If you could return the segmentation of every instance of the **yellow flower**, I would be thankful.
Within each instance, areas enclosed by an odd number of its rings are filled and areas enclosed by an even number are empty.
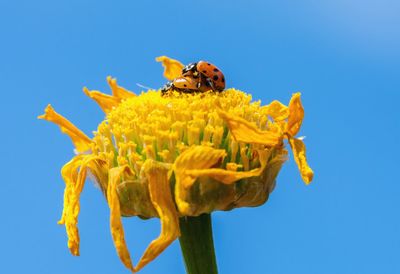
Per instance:
[[[291,147],[302,178],[306,184],[311,182],[313,174],[306,161],[304,142],[295,137],[300,129],[304,114],[299,93],[294,94],[288,107],[276,101],[262,107],[260,101],[254,102],[249,94],[233,89],[228,89],[221,93],[182,94],[174,93],[162,97],[160,91],[150,90],[137,95],[117,85],[116,80],[108,76],[107,80],[113,93],[109,95],[83,88],[85,93],[97,102],[106,115],[105,119],[98,127],[92,140],[49,105],[40,119],[48,120],[60,126],[61,130],[71,138],[78,154],[62,168],[62,176],[65,182],[64,205],[60,223],[65,225],[68,237],[68,247],[73,255],[79,255],[79,236],[77,226],[79,210],[79,198],[88,172],[95,179],[106,198],[110,208],[110,223],[112,236],[118,255],[127,268],[136,272],[155,258],[180,235],[179,218],[185,216],[196,216],[218,210],[230,210],[234,208],[258,206],[265,203],[275,184],[275,179],[288,154],[283,141],[287,139]],[[138,216],[142,218],[159,217],[161,222],[161,232],[159,237],[152,241],[135,267],[132,262],[124,237],[121,216]],[[164,76],[170,80],[180,75],[183,65],[179,62],[164,56],[157,58],[165,67]]]

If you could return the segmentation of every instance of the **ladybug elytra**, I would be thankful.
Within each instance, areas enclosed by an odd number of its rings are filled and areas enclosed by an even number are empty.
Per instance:
[[[164,94],[170,90],[175,90],[179,92],[186,93],[192,93],[198,91],[198,82],[194,79],[190,77],[181,76],[176,78],[172,81],[167,83],[161,90],[163,94]]]
[[[199,82],[200,84],[199,89],[203,85],[214,91],[223,91],[225,87],[225,79],[223,74],[221,70],[220,70],[214,65],[208,62],[204,61],[198,61],[200,62],[190,64],[184,67],[182,71],[182,76],[190,76],[195,78],[199,78]]]

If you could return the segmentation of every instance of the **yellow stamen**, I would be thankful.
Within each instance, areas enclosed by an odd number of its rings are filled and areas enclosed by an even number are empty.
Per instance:
[[[230,158],[231,162],[236,162],[237,154],[239,147],[239,145],[237,141],[232,138],[230,145],[231,154]]]
[[[86,135],[68,120],[54,110],[50,104],[45,108],[45,114],[38,116],[38,119],[43,119],[54,123],[58,125],[63,133],[67,134],[71,139],[78,152],[84,152],[89,150],[92,142],[88,136]]]
[[[245,171],[248,171],[250,167],[250,161],[248,156],[247,158],[247,147],[242,143],[240,143],[240,156],[243,167]]]

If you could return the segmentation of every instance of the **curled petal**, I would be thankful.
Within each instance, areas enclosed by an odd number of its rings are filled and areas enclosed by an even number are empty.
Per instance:
[[[107,81],[112,91],[112,93],[113,97],[117,98],[120,100],[121,100],[129,98],[137,96],[132,92],[118,85],[117,82],[116,78],[111,78],[113,77],[109,76],[107,77]]]
[[[134,271],[129,251],[128,250],[125,239],[123,227],[121,219],[120,204],[116,188],[117,184],[120,180],[122,175],[126,173],[132,174],[133,173],[128,166],[123,166],[110,169],[109,174],[109,179],[107,193],[107,198],[110,209],[110,227],[113,240],[115,247],[119,257],[125,266],[132,271]]]
[[[225,150],[215,149],[211,147],[205,146],[194,146],[184,151],[175,161],[174,166],[175,175],[177,180],[177,184],[181,185],[187,188],[191,186],[196,179],[186,173],[189,170],[199,170],[209,168],[221,162],[226,155]]]
[[[253,169],[249,171],[236,171],[220,169],[219,168],[203,169],[189,170],[185,172],[187,175],[191,176],[194,181],[198,177],[203,176],[207,176],[212,178],[222,183],[227,184],[231,184],[237,181],[242,179],[256,176],[260,176],[266,166],[267,160],[269,155],[269,151],[263,150],[258,151],[259,156],[259,160],[261,165],[261,167]]]
[[[299,132],[304,116],[304,110],[301,101],[300,97],[301,93],[295,93],[292,97],[289,104],[289,113],[287,127],[287,132],[290,136],[294,136]]]
[[[178,156],[174,163],[173,168],[174,173],[176,182],[175,187],[175,200],[180,213],[190,215],[193,209],[193,205],[191,205],[185,201],[185,198],[188,194],[188,188],[195,182],[196,178],[186,173],[189,170],[208,169],[221,163],[226,154],[224,150],[215,149],[211,147],[205,146],[194,146],[187,149],[182,154]]]
[[[118,105],[120,101],[118,98],[102,93],[98,91],[90,91],[85,87],[83,90],[85,94],[96,102],[105,113],[109,113],[112,109]]]
[[[180,235],[179,223],[178,216],[172,196],[168,176],[168,170],[164,165],[149,159],[143,164],[143,170],[148,180],[150,197],[153,204],[160,218],[161,224],[161,232],[159,237],[151,243],[144,253],[138,264],[135,268],[135,271],[138,271],[148,263],[153,260]]]
[[[78,169],[81,164],[83,156],[79,155],[75,157],[69,162],[65,165],[62,170],[62,176],[65,182],[66,186],[64,192],[64,205],[61,220],[57,223],[65,225],[68,238],[68,246],[72,255],[77,256],[79,255],[79,236],[78,231],[76,227],[76,221],[73,225],[74,219],[71,220],[70,209],[73,198],[71,197],[75,195],[74,186],[77,180],[78,174]]]
[[[66,189],[64,195],[64,208],[62,218],[59,223],[64,223],[65,224],[68,237],[68,246],[71,253],[75,256],[79,256],[79,232],[77,227],[78,219],[80,208],[79,198],[83,188],[86,177],[88,164],[93,161],[99,159],[98,156],[90,155],[78,155],[69,163],[65,166],[62,171],[62,175],[66,183]],[[79,171],[76,175],[76,170],[79,166]]]
[[[309,166],[306,159],[306,149],[303,141],[299,139],[293,138],[289,138],[289,143],[292,149],[294,156],[295,161],[299,169],[302,178],[305,183],[308,184],[312,181],[313,177],[314,174],[312,170]]]
[[[241,179],[257,176],[258,176],[262,173],[263,169],[261,168],[257,168],[249,171],[245,171],[241,172],[214,168],[213,169],[195,170],[190,170],[186,172],[188,176],[189,175],[194,179],[201,176],[207,176],[212,178],[222,183],[227,184],[231,184]]]
[[[224,111],[220,110],[219,115],[224,119],[236,141],[241,142],[257,144],[261,144],[272,147],[281,143],[282,141],[282,135],[274,131],[265,131],[258,129],[255,125],[240,117],[232,115]]]
[[[94,184],[99,187],[104,194],[106,194],[106,192],[108,181],[108,161],[110,161],[108,157],[104,155],[99,155],[100,158],[88,164],[88,167],[90,171],[89,175]]]
[[[184,65],[178,61],[170,58],[166,56],[159,56],[161,57],[157,57],[156,60],[158,62],[162,62],[162,64],[165,70],[164,71],[164,77],[168,79],[168,80],[172,80],[180,76],[181,76],[182,70],[184,67]]]
[[[69,201],[73,191],[73,187],[76,181],[77,181],[78,173],[79,169],[78,171],[79,166],[81,166],[82,160],[85,156],[86,155],[77,155],[69,162],[64,165],[61,171],[61,174],[63,179],[65,183],[64,197],[64,201],[63,210],[61,218],[58,222],[58,224],[65,224],[66,215],[69,207],[70,201]]]
[[[68,120],[64,117],[55,111],[49,103],[45,110],[45,114],[38,116],[38,119],[43,119],[54,123],[58,125],[63,133],[67,134],[71,139],[78,152],[84,152],[89,150],[92,142],[89,137],[80,130]]]
[[[243,165],[232,162],[230,162],[226,164],[226,169],[231,171],[235,171],[239,168],[243,168]]]
[[[289,110],[288,107],[276,100],[275,100],[268,105],[262,108],[263,112],[264,115],[268,115],[269,116],[275,121],[281,121],[287,119],[289,114]]]

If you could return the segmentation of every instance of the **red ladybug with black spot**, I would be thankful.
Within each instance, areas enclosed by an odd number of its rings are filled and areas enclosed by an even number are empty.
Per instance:
[[[191,77],[195,78],[195,79],[199,78],[198,83],[198,87],[200,91],[212,90],[215,91],[223,91],[225,87],[225,79],[223,74],[221,70],[214,65],[206,61],[198,61],[200,62],[190,64],[184,67],[182,71],[182,76]]]

